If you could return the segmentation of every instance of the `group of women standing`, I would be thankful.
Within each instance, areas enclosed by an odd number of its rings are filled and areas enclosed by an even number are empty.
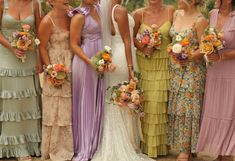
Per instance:
[[[1,29],[0,36],[0,149],[0,158],[16,157],[20,161],[32,161],[31,156],[42,156],[42,160],[63,161],[71,160],[76,161],[150,161],[154,158],[167,155],[170,149],[178,153],[177,161],[191,161],[193,153],[204,151],[218,156],[217,161],[231,160],[235,153],[235,73],[233,69],[235,62],[235,19],[235,0],[216,0],[217,9],[212,10],[209,15],[209,23],[197,8],[201,2],[197,0],[178,0],[178,11],[171,6],[163,4],[162,0],[148,0],[147,5],[133,12],[133,17],[127,13],[126,9],[120,5],[122,0],[82,0],[80,7],[70,10],[69,0],[47,0],[53,9],[41,20],[39,2],[35,0],[0,0]],[[134,78],[134,70],[139,70],[142,76],[140,84],[144,92],[144,109],[145,117],[141,119],[135,115],[128,115],[126,111],[106,102],[109,97],[110,93],[106,91],[107,87]],[[225,48],[207,57],[214,64],[207,68],[203,56],[198,47],[203,33],[208,25],[214,27],[223,32]],[[42,72],[42,63],[45,67],[51,64],[63,64],[73,72],[67,81],[59,88],[50,85],[44,77],[42,96],[38,85],[38,73]],[[12,33],[19,29],[22,24],[29,24],[40,40],[39,55],[36,49],[28,51],[24,51],[11,47]],[[178,35],[190,38],[196,47],[190,60],[183,60],[178,63],[168,51],[168,46]],[[91,61],[91,57],[103,49],[104,44],[112,47],[112,60],[116,67],[110,67],[111,73],[106,73],[103,79],[99,77]],[[162,42],[159,50],[147,47],[139,42],[136,37],[147,30],[151,31],[156,27],[162,36]],[[26,59],[23,64],[16,56],[20,56],[26,53]],[[42,110],[39,106],[42,101]]]

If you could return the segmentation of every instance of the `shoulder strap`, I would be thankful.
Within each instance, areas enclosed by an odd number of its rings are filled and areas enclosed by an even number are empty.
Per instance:
[[[144,23],[144,9],[141,9],[141,23]]]
[[[52,16],[46,15],[51,21],[54,27],[55,26],[56,26],[52,18],[50,17]]]
[[[34,16],[34,0],[32,0],[32,13]]]
[[[114,12],[116,8],[118,5],[117,3],[113,8],[112,11],[112,16],[111,14],[112,18],[112,21],[114,26],[115,32],[118,31],[117,26],[117,24],[114,17]]]
[[[7,11],[9,7],[8,4],[8,0],[4,0],[4,4],[3,13],[7,13],[5,12]]]

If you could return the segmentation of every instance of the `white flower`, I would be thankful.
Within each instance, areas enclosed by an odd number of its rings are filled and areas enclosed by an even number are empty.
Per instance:
[[[109,53],[113,52],[112,51],[111,47],[107,46],[104,46],[104,50]]]
[[[182,41],[182,37],[179,35],[176,36],[176,41],[179,41],[177,42]]]
[[[99,66],[100,65],[104,65],[105,61],[102,59],[98,61]]]
[[[172,51],[177,54],[181,53],[182,51],[182,45],[178,44],[174,44],[172,48]]]
[[[214,32],[214,28],[210,27],[209,30],[209,32],[213,33]]]
[[[56,71],[52,71],[51,73],[51,77],[54,78],[57,76],[57,72]]]
[[[35,44],[38,46],[40,44],[40,40],[36,38],[35,40]]]
[[[47,69],[50,69],[54,67],[50,64],[50,65],[47,66]]]

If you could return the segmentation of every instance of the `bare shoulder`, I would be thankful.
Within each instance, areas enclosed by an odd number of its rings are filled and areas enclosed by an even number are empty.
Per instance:
[[[85,16],[82,14],[77,14],[73,16],[71,21],[74,22],[80,22],[78,23],[83,22],[85,21]]]
[[[117,12],[120,14],[127,14],[128,12],[126,8],[120,5],[118,5],[115,10]]]
[[[45,26],[49,27],[53,26],[53,24],[50,18],[49,19],[50,13],[50,11],[46,16],[45,15],[40,23],[41,28],[42,27]]]
[[[4,7],[4,0],[0,0],[0,9],[2,10]]]
[[[208,20],[203,16],[201,16],[197,19],[196,24],[196,28],[200,29],[201,28],[206,28],[204,27],[208,26]]]
[[[132,14],[137,16],[141,16],[144,9],[145,8],[141,8],[134,10],[132,13]]]

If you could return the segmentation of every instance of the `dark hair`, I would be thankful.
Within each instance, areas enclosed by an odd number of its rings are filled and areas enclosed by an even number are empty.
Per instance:
[[[232,6],[234,6],[235,8],[235,0],[232,0]]]

